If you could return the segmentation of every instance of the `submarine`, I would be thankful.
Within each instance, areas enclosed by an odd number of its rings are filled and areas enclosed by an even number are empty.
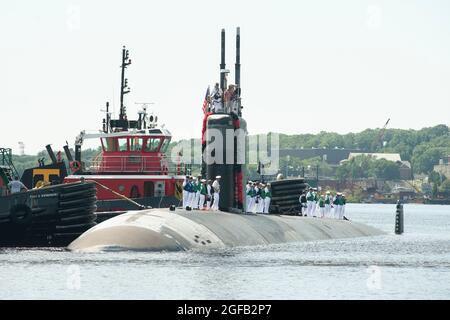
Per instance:
[[[273,205],[270,206],[269,214],[261,214],[247,213],[244,184],[245,178],[245,145],[247,138],[247,123],[242,115],[240,76],[240,29],[237,27],[236,40],[235,86],[234,99],[225,98],[228,71],[225,64],[225,29],[221,30],[220,97],[221,107],[214,110],[204,110],[204,116],[202,132],[202,164],[201,173],[203,178],[212,180],[221,175],[220,188],[219,211],[193,210],[189,208],[179,208],[175,207],[129,211],[98,224],[81,235],[68,246],[68,250],[83,252],[117,250],[159,251],[178,251],[207,248],[214,249],[244,246],[254,246],[309,241],[378,236],[386,233],[370,226],[352,221],[291,215],[279,209],[298,201],[299,193],[308,186],[303,179],[294,179],[274,182]],[[220,134],[222,143],[216,143]],[[279,189],[279,194],[274,193]]]

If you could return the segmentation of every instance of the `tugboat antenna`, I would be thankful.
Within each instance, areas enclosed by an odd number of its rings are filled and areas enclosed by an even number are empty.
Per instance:
[[[126,115],[126,108],[123,101],[124,99],[124,95],[130,92],[128,85],[128,79],[125,78],[125,68],[129,65],[131,64],[131,59],[129,59],[129,51],[125,48],[127,47],[123,46],[122,55],[121,76],[121,85],[120,106],[120,112],[119,119],[122,120],[126,120],[127,116]]]
[[[138,122],[138,127],[141,129],[147,129],[147,109],[149,105],[153,105],[156,103],[152,102],[135,102],[135,104],[141,105],[142,109],[143,110],[138,112],[139,117]]]
[[[106,110],[102,110],[100,111],[105,112],[106,115],[104,119],[103,120],[103,132],[105,133],[109,133],[110,131],[110,126],[111,114],[109,111],[109,102],[106,102]]]

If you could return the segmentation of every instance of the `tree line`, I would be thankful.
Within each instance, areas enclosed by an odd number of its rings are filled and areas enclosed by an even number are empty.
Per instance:
[[[285,149],[318,148],[335,148],[356,149],[362,152],[379,153],[399,153],[402,160],[409,161],[412,166],[413,172],[417,174],[423,173],[428,174],[433,170],[433,166],[437,164],[441,158],[450,155],[450,140],[449,127],[446,125],[436,125],[438,126],[424,128],[419,130],[390,129],[386,129],[383,135],[381,135],[381,129],[367,129],[358,133],[341,134],[323,131],[317,134],[310,134],[290,135],[280,134],[280,148]],[[387,166],[388,164],[379,161],[375,161],[375,166]]]
[[[279,134],[280,140],[280,149],[323,148],[333,149],[337,148],[354,149],[363,152],[392,153],[399,153],[402,159],[410,162],[415,174],[429,174],[441,158],[450,155],[450,139],[449,128],[446,124],[424,128],[419,130],[387,129],[382,133],[381,129],[367,129],[358,133],[341,134],[323,131],[317,134],[301,134],[295,135]],[[382,178],[398,176],[398,169],[394,168],[394,164],[382,159],[373,159],[359,156],[346,163],[336,171],[337,178],[366,177],[377,177]],[[319,157],[303,160],[291,158],[289,162],[285,159],[280,159],[280,170],[282,174],[287,168],[288,174],[301,175],[303,168],[319,167],[322,176],[331,172],[331,167]],[[35,156],[13,156],[13,160],[20,174],[24,169],[37,165],[38,158],[45,158],[46,163],[50,163],[46,151],[42,151]],[[101,149],[87,149],[83,151],[83,159],[92,159]],[[254,174],[256,166],[249,166],[249,173]],[[168,153],[177,144],[175,140],[169,147]]]

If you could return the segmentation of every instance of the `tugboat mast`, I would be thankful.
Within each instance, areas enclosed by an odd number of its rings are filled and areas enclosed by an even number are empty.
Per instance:
[[[129,51],[125,48],[127,47],[123,46],[122,53],[121,75],[121,84],[120,105],[120,111],[119,120],[125,120],[127,119],[126,112],[126,107],[124,104],[124,95],[130,92],[128,85],[128,79],[125,78],[125,68],[129,65],[131,64],[131,59],[129,59]]]

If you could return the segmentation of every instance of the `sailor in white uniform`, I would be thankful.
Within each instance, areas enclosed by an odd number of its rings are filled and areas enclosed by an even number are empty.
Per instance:
[[[210,210],[211,206],[212,199],[213,195],[212,190],[211,180],[208,180],[207,183],[207,191],[206,208],[208,210]]]
[[[258,194],[259,194],[259,192],[258,183],[254,183],[254,200],[251,213],[257,213],[257,211],[259,204],[259,198],[260,198]]]
[[[183,182],[183,208],[186,208],[188,203],[189,197],[188,186],[187,186],[189,182],[190,177],[188,176],[186,176]]]
[[[330,214],[331,212],[332,197],[330,191],[327,191],[325,197],[325,216],[331,218]]]
[[[193,209],[193,207],[195,196],[195,187],[194,180],[195,178],[191,176],[188,184],[189,188],[188,191],[189,193],[187,205],[192,209]]]
[[[245,190],[246,198],[246,212],[250,212],[250,209],[252,198],[250,194],[250,190],[252,189],[252,183],[253,182],[249,181],[246,186],[246,192]]]
[[[264,211],[265,197],[263,193],[264,193],[265,185],[260,183],[258,186],[258,195],[257,193],[258,200],[258,204],[256,212],[259,213],[263,213]]]
[[[270,185],[271,187],[270,183],[268,183],[264,191],[265,192],[264,213],[269,213],[269,209],[271,201],[272,193],[271,195]]]
[[[215,211],[219,210],[220,192],[220,182],[221,176],[216,176],[216,180],[213,182],[212,186],[214,190],[214,200],[212,209]]]
[[[200,197],[201,183],[201,177],[197,177],[199,178],[193,178],[195,179],[194,188],[194,198],[192,206],[193,209],[200,209],[200,204],[199,206],[200,201]]]
[[[213,113],[219,113],[223,111],[222,91],[220,87],[219,88],[219,83],[216,83],[211,94],[212,108],[211,108]]]
[[[206,179],[202,179],[201,181],[200,192],[199,208],[202,210],[204,210],[205,201],[207,197],[208,192],[207,189]]]
[[[342,205],[342,194],[338,192],[335,197],[333,202],[334,206],[334,215],[335,219],[341,219]]]
[[[312,188],[309,188],[309,190],[307,194],[306,193],[307,205],[306,215],[310,217],[312,216],[314,208],[313,207],[315,204],[315,195]]]

